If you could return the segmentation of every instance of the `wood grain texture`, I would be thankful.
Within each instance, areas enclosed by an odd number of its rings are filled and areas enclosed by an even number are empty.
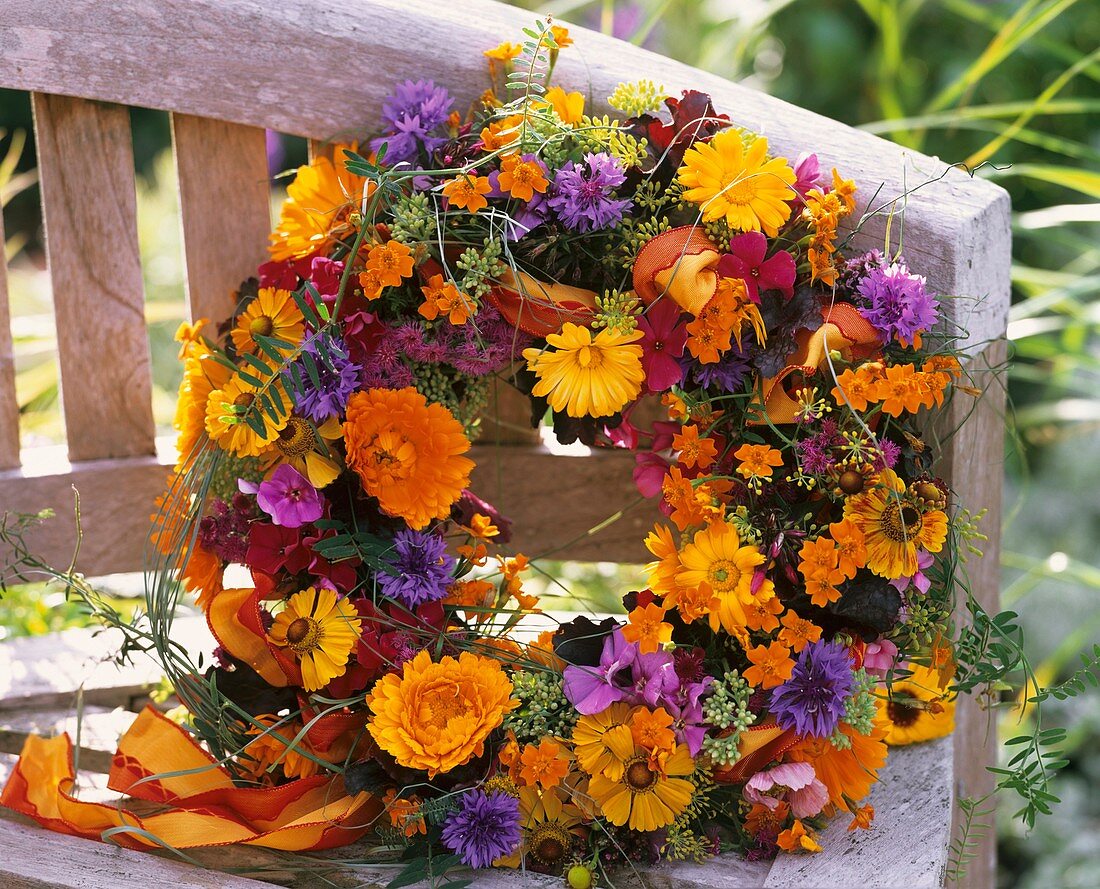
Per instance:
[[[969,382],[985,391],[979,401],[957,392],[947,418],[947,429],[962,428],[950,439],[945,469],[958,503],[976,513],[983,507],[989,510],[980,527],[990,540],[979,544],[985,555],[979,560],[971,556],[965,567],[970,589],[983,608],[992,615],[999,611],[1001,571],[1000,546],[1005,437],[1005,403],[1004,378],[1007,343],[1000,340],[979,354],[968,365]],[[954,777],[956,798],[984,796],[992,791],[996,779],[986,768],[997,760],[997,723],[991,710],[981,708],[975,698],[967,695],[960,700],[956,710]],[[996,883],[996,833],[989,818],[989,827],[964,878],[958,882],[959,889],[987,889]],[[959,831],[957,813],[953,831]]]
[[[6,259],[4,253],[5,236],[2,214],[0,214],[0,470],[19,465],[19,410],[16,396],[14,352],[11,328],[11,320],[8,297]]]
[[[108,772],[121,735],[134,720],[135,714],[119,707],[114,709],[91,705],[85,706],[79,718],[76,706],[54,709],[41,706],[36,702],[30,709],[12,711],[0,710],[0,752],[19,754],[28,735],[34,734],[44,737],[51,737],[66,732],[79,748],[79,769],[102,773]]]
[[[143,306],[143,285],[137,237],[133,158],[128,109],[74,98],[34,94],[33,106],[48,261],[53,295],[61,377],[61,395],[70,460],[87,460],[153,453],[154,429],[151,401],[151,363]]]
[[[446,85],[462,109],[488,86],[483,50],[530,25],[532,13],[485,0],[449,4],[423,0],[285,0],[277,5],[255,0],[134,0],[121,6],[88,0],[66,0],[61,16],[56,5],[27,0],[8,0],[0,11],[0,86],[84,96],[215,118],[326,140],[351,130],[362,136],[377,126],[382,102],[396,81],[428,77]],[[817,150],[826,169],[834,164],[861,182],[864,200],[882,183],[881,199],[898,199],[907,188],[944,176],[912,193],[906,203],[906,253],[939,291],[981,299],[981,310],[966,312],[977,340],[996,337],[1004,309],[984,289],[953,290],[955,263],[980,260],[986,240],[997,240],[1007,224],[1005,192],[993,184],[950,170],[943,163],[747,88],[597,33],[572,27],[575,45],[561,54],[556,74],[562,85],[582,90],[599,106],[620,80],[658,79],[672,92],[691,87],[711,92],[719,110],[767,136],[773,151],[794,157],[803,150]],[[883,245],[886,219],[884,213],[868,223],[858,241],[865,246]],[[409,53],[409,34],[421,45],[447,48],[434,53]],[[367,67],[373,76],[342,77],[337,73]]]
[[[189,310],[191,321],[206,317],[216,325],[233,313],[234,303],[232,294],[244,279],[255,275],[257,266],[268,259],[266,247],[271,223],[265,134],[263,129],[181,114],[172,114],[172,135],[179,191]]]

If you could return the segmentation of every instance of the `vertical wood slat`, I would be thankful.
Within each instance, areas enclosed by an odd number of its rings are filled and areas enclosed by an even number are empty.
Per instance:
[[[151,392],[150,350],[144,315],[143,283],[137,235],[135,176],[128,109],[71,97],[33,93],[32,97],[49,271],[53,295],[61,377],[61,397],[71,461],[151,454],[155,452]]]
[[[311,139],[307,142],[309,162],[311,162],[316,158],[324,156],[332,160],[335,154],[335,147],[333,143]]]
[[[263,129],[186,115],[172,114],[172,133],[180,200],[189,310],[191,321],[206,317],[215,324],[227,319],[233,309],[232,292],[264,262],[271,220],[265,133]]]
[[[6,274],[6,261],[4,252],[5,236],[2,214],[0,214],[0,469],[12,468],[19,465],[19,412],[15,386],[14,348],[11,330],[11,319],[9,307]]]

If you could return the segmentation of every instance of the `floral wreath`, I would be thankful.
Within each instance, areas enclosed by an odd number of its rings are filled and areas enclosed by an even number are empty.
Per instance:
[[[491,88],[463,115],[445,88],[426,80],[399,84],[383,106],[382,136],[298,168],[271,242],[271,260],[240,288],[228,323],[183,325],[179,335],[184,372],[176,421],[180,457],[154,525],[149,644],[160,652],[184,708],[144,712],[119,746],[111,786],[175,807],[171,814],[139,817],[75,799],[64,741],[31,740],[2,801],[62,830],[137,846],[242,842],[290,850],[328,849],[369,835],[414,878],[461,863],[563,874],[578,888],[628,862],[704,858],[731,849],[753,858],[820,850],[818,831],[837,812],[868,829],[875,812],[865,800],[891,746],[949,734],[958,690],[952,618],[961,562],[980,536],[969,513],[954,507],[923,430],[954,390],[971,395],[949,336],[933,335],[942,303],[897,252],[850,253],[857,184],[807,154],[791,162],[691,90],[676,99],[650,81],[620,85],[607,100],[619,119],[586,113],[584,96],[550,84],[558,53],[571,42],[565,29],[539,22],[525,42],[488,50]],[[536,424],[547,418],[559,441],[635,450],[635,484],[663,515],[648,537],[648,588],[625,595],[626,619],[581,617],[552,627],[522,585],[528,559],[508,552],[510,522],[468,489],[473,462],[467,455],[496,378],[529,395]],[[214,665],[203,672],[167,636],[179,585],[194,593],[219,645]],[[635,425],[641,400],[660,400],[668,419]]]

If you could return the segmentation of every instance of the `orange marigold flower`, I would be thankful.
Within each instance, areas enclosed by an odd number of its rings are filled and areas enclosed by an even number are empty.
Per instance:
[[[811,621],[802,618],[793,611],[788,611],[781,619],[782,629],[777,637],[780,642],[791,647],[795,653],[800,653],[808,644],[818,641],[822,635],[822,629]]]
[[[491,60],[506,62],[510,61],[517,57],[522,51],[522,45],[511,43],[506,41],[493,48],[483,52],[483,55]]]
[[[813,834],[807,831],[801,820],[796,819],[791,828],[783,831],[779,834],[776,842],[779,848],[789,852],[804,851],[815,853],[823,851],[823,847],[817,842]]]
[[[358,281],[364,297],[367,301],[372,301],[380,296],[384,286],[379,273],[376,269],[366,269],[358,275]]]
[[[448,588],[448,594],[443,600],[443,604],[450,605],[465,609],[467,619],[485,620],[492,615],[488,612],[496,600],[496,589],[489,581],[479,579],[454,581]]]
[[[414,264],[410,247],[396,240],[392,240],[383,244],[375,245],[370,248],[367,259],[367,270],[373,270],[377,275],[381,286],[399,286],[404,278],[412,277]]]
[[[811,266],[811,278],[812,282],[820,281],[828,287],[833,287],[837,281],[838,271],[831,258],[830,254],[824,250],[819,250],[811,247],[807,253]]]
[[[811,601],[815,606],[824,607],[830,603],[839,599],[841,595],[833,582],[826,576],[816,576],[805,580],[805,590]]]
[[[499,528],[493,524],[492,519],[488,516],[476,512],[472,517],[469,525],[466,529],[472,536],[481,540],[488,540],[499,535]]]
[[[572,126],[582,121],[585,100],[583,94],[578,92],[567,92],[559,86],[553,86],[545,95],[545,99],[551,106],[561,121],[565,124]]]
[[[795,663],[790,656],[790,649],[781,642],[773,641],[768,646],[760,645],[748,650],[745,655],[753,665],[744,671],[743,678],[753,686],[761,686],[766,689],[778,686],[791,677]]]
[[[705,469],[713,463],[717,453],[717,449],[712,438],[699,438],[699,429],[697,425],[692,424],[683,427],[681,431],[673,436],[673,449],[680,452],[677,461],[685,466]]]
[[[519,136],[519,127],[523,119],[523,115],[509,115],[499,120],[490,122],[488,126],[482,129],[480,136],[483,149],[487,152],[497,151],[506,147],[516,141]]]
[[[857,189],[854,180],[842,178],[835,167],[832,170],[833,188],[832,192],[842,203],[845,209],[845,215],[851,214],[855,209],[855,202],[854,195]]]
[[[491,733],[502,724],[504,715],[519,705],[519,701],[511,697],[513,687],[496,659],[462,652],[457,659],[447,656],[434,664],[428,652],[422,650],[397,673],[387,674],[377,682],[366,701],[372,715],[367,727],[375,741],[403,767],[427,771],[429,778],[448,772],[483,754],[485,742]]]
[[[632,713],[630,723],[632,736],[637,746],[643,748],[652,755],[662,752],[671,753],[676,747],[675,735],[672,726],[674,717],[662,707],[652,711],[643,706],[638,708]]]
[[[547,790],[557,785],[568,772],[571,762],[571,757],[561,745],[551,739],[543,739],[537,748],[530,743],[525,746],[520,757],[522,765],[520,771],[520,781],[527,786],[538,785]]]
[[[717,363],[721,358],[722,354],[728,351],[732,347],[731,334],[731,327],[722,328],[701,317],[689,323],[686,328],[688,334],[687,347],[692,356],[701,364],[710,364]]]
[[[696,496],[696,492],[691,480],[683,476],[682,471],[678,466],[672,466],[662,482],[662,497],[672,510],[670,517],[681,531],[695,524],[703,524],[707,514]]]
[[[745,819],[745,828],[750,835],[757,836],[764,832],[774,835],[780,831],[789,814],[789,806],[787,802],[772,799],[775,809],[761,803],[754,803],[750,809]]]
[[[529,160],[516,154],[510,154],[502,160],[498,181],[499,188],[513,197],[525,201],[531,201],[535,192],[544,193],[548,186],[549,182],[544,173],[544,169],[535,158]]]
[[[551,30],[553,37],[558,49],[563,49],[573,44],[574,42],[568,30],[565,26],[556,25],[552,25]]]
[[[628,622],[622,629],[623,638],[632,643],[638,643],[640,652],[646,654],[656,652],[662,645],[671,641],[672,625],[664,621],[666,609],[655,603],[651,603],[643,607],[639,606],[629,613]]]
[[[831,583],[840,583],[843,577],[838,570],[839,555],[837,551],[835,542],[830,537],[823,535],[817,538],[804,541],[799,552],[800,563],[798,569],[805,579],[809,579],[813,577],[824,577],[829,579]]]
[[[743,444],[733,455],[741,463],[737,468],[737,473],[750,480],[757,479],[771,480],[774,468],[783,466],[783,458],[781,452],[769,445]]]
[[[431,275],[428,285],[421,288],[425,300],[418,310],[421,315],[428,320],[435,320],[441,316],[445,317],[453,325],[463,325],[471,316],[476,307],[472,299],[457,289],[451,281],[444,281],[442,274]]]
[[[829,529],[830,534],[837,547],[838,567],[842,574],[849,579],[854,578],[858,570],[866,566],[867,555],[863,531],[855,522],[844,518],[841,522],[830,524]]]
[[[485,196],[492,190],[488,177],[472,175],[464,175],[447,181],[444,185],[442,190],[443,194],[448,200],[450,206],[459,209],[464,209],[473,214],[487,206],[488,202]]]
[[[378,389],[356,392],[349,398],[344,426],[348,466],[358,474],[367,493],[378,500],[384,513],[405,519],[413,529],[422,529],[435,519],[444,519],[469,483],[474,462],[463,455],[471,447],[461,425],[446,408],[438,404],[428,404],[424,396],[411,387],[398,390]]]

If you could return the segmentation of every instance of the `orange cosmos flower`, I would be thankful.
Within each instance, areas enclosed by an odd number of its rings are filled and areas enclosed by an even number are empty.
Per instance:
[[[369,251],[366,264],[367,270],[375,272],[382,287],[391,286],[400,286],[402,279],[412,277],[414,263],[410,248],[399,241],[392,240],[385,243],[372,246]]]
[[[766,599],[760,599],[754,598],[743,606],[746,619],[746,628],[753,630],[759,630],[765,632],[769,632],[781,626],[777,616],[783,612],[785,607],[782,601],[776,595]]]
[[[835,167],[832,171],[833,185],[832,194],[836,196],[844,206],[846,216],[850,214],[855,210],[855,202],[854,195],[857,189],[854,180],[842,178]]]
[[[520,781],[527,786],[538,785],[546,790],[558,785],[568,772],[572,760],[566,750],[558,743],[549,739],[543,739],[537,748],[530,743],[525,746],[520,757]]]
[[[778,636],[778,640],[785,645],[790,646],[795,653],[800,653],[808,644],[818,641],[822,635],[822,629],[811,621],[802,618],[793,611],[788,611],[781,619],[782,629]]]
[[[777,837],[777,846],[787,852],[805,851],[815,853],[823,851],[823,847],[817,842],[812,833],[807,831],[801,820],[796,819],[791,828],[783,831]]]
[[[874,391],[876,399],[883,402],[881,411],[895,418],[905,412],[914,413],[925,405],[926,397],[921,391],[913,364],[888,366],[885,370],[883,378],[876,383]]]
[[[753,665],[744,671],[743,678],[753,686],[761,686],[766,689],[778,686],[791,677],[794,663],[790,656],[790,651],[782,642],[774,641],[767,646],[762,645],[749,649],[745,654]]]
[[[869,403],[873,403],[878,400],[875,394],[875,384],[877,380],[877,374],[868,373],[865,369],[869,366],[865,365],[857,369],[848,368],[837,377],[837,386],[833,388],[832,395],[838,405],[843,406],[847,404],[855,411],[863,411],[867,409]]]
[[[344,426],[348,467],[357,472],[367,493],[378,500],[383,512],[406,520],[412,529],[423,529],[434,519],[444,519],[469,483],[474,462],[463,455],[471,446],[459,423],[446,408],[438,404],[428,404],[424,396],[411,387],[398,390],[374,389],[354,393],[349,399]]]
[[[427,771],[430,779],[465,764],[484,752],[484,743],[491,733],[502,724],[504,715],[520,704],[511,697],[513,687],[497,660],[463,652],[458,659],[448,656],[433,664],[429,652],[423,650],[403,666],[401,674],[389,673],[376,683],[366,702],[372,714],[368,728],[375,741],[403,767]]]
[[[569,33],[568,29],[564,26],[556,25],[552,25],[551,30],[554,40],[558,49],[563,49],[573,44],[574,42]]]
[[[450,280],[445,282],[441,273],[431,276],[427,286],[421,288],[425,300],[418,310],[421,315],[428,320],[435,320],[441,316],[446,317],[451,324],[456,326],[465,324],[475,307],[473,301],[469,297],[458,290]]]
[[[636,745],[647,750],[652,756],[661,752],[670,753],[675,749],[676,741],[672,726],[674,717],[662,707],[652,711],[645,707],[638,707],[633,713],[630,720],[632,736]]]
[[[630,612],[627,625],[622,628],[623,638],[632,643],[638,643],[640,652],[644,654],[656,652],[662,645],[671,641],[672,625],[663,621],[667,610],[654,602],[644,607],[639,606]]]
[[[450,206],[459,209],[465,209],[472,214],[489,205],[485,195],[493,190],[488,178],[474,175],[464,175],[447,181],[442,189],[443,193],[447,198]]]
[[[482,54],[487,58],[494,61],[507,62],[512,60],[518,56],[522,51],[522,45],[508,42],[503,42],[492,49],[486,50]]]
[[[531,201],[535,192],[544,193],[548,187],[549,181],[544,174],[544,168],[532,155],[530,159],[512,153],[502,160],[498,180],[499,188],[515,198],[526,201]]]
[[[767,445],[743,444],[734,454],[735,459],[740,461],[737,472],[752,483],[760,480],[771,480],[774,468],[783,466],[783,455],[776,449]]]
[[[864,533],[855,522],[849,519],[844,519],[840,522],[830,524],[829,529],[830,534],[837,547],[838,569],[848,579],[854,578],[858,570],[866,566],[867,556]]]
[[[550,105],[563,123],[570,126],[580,123],[582,119],[585,100],[583,94],[576,92],[567,92],[559,86],[553,86],[545,95],[545,99]]]
[[[717,453],[717,449],[712,438],[699,438],[699,429],[697,425],[692,424],[683,427],[673,438],[673,449],[680,452],[677,462],[687,467],[697,467],[704,470],[713,463]]]
[[[854,817],[848,827],[848,831],[853,831],[858,828],[867,830],[871,828],[874,816],[874,809],[872,805],[866,804],[852,813]]]

